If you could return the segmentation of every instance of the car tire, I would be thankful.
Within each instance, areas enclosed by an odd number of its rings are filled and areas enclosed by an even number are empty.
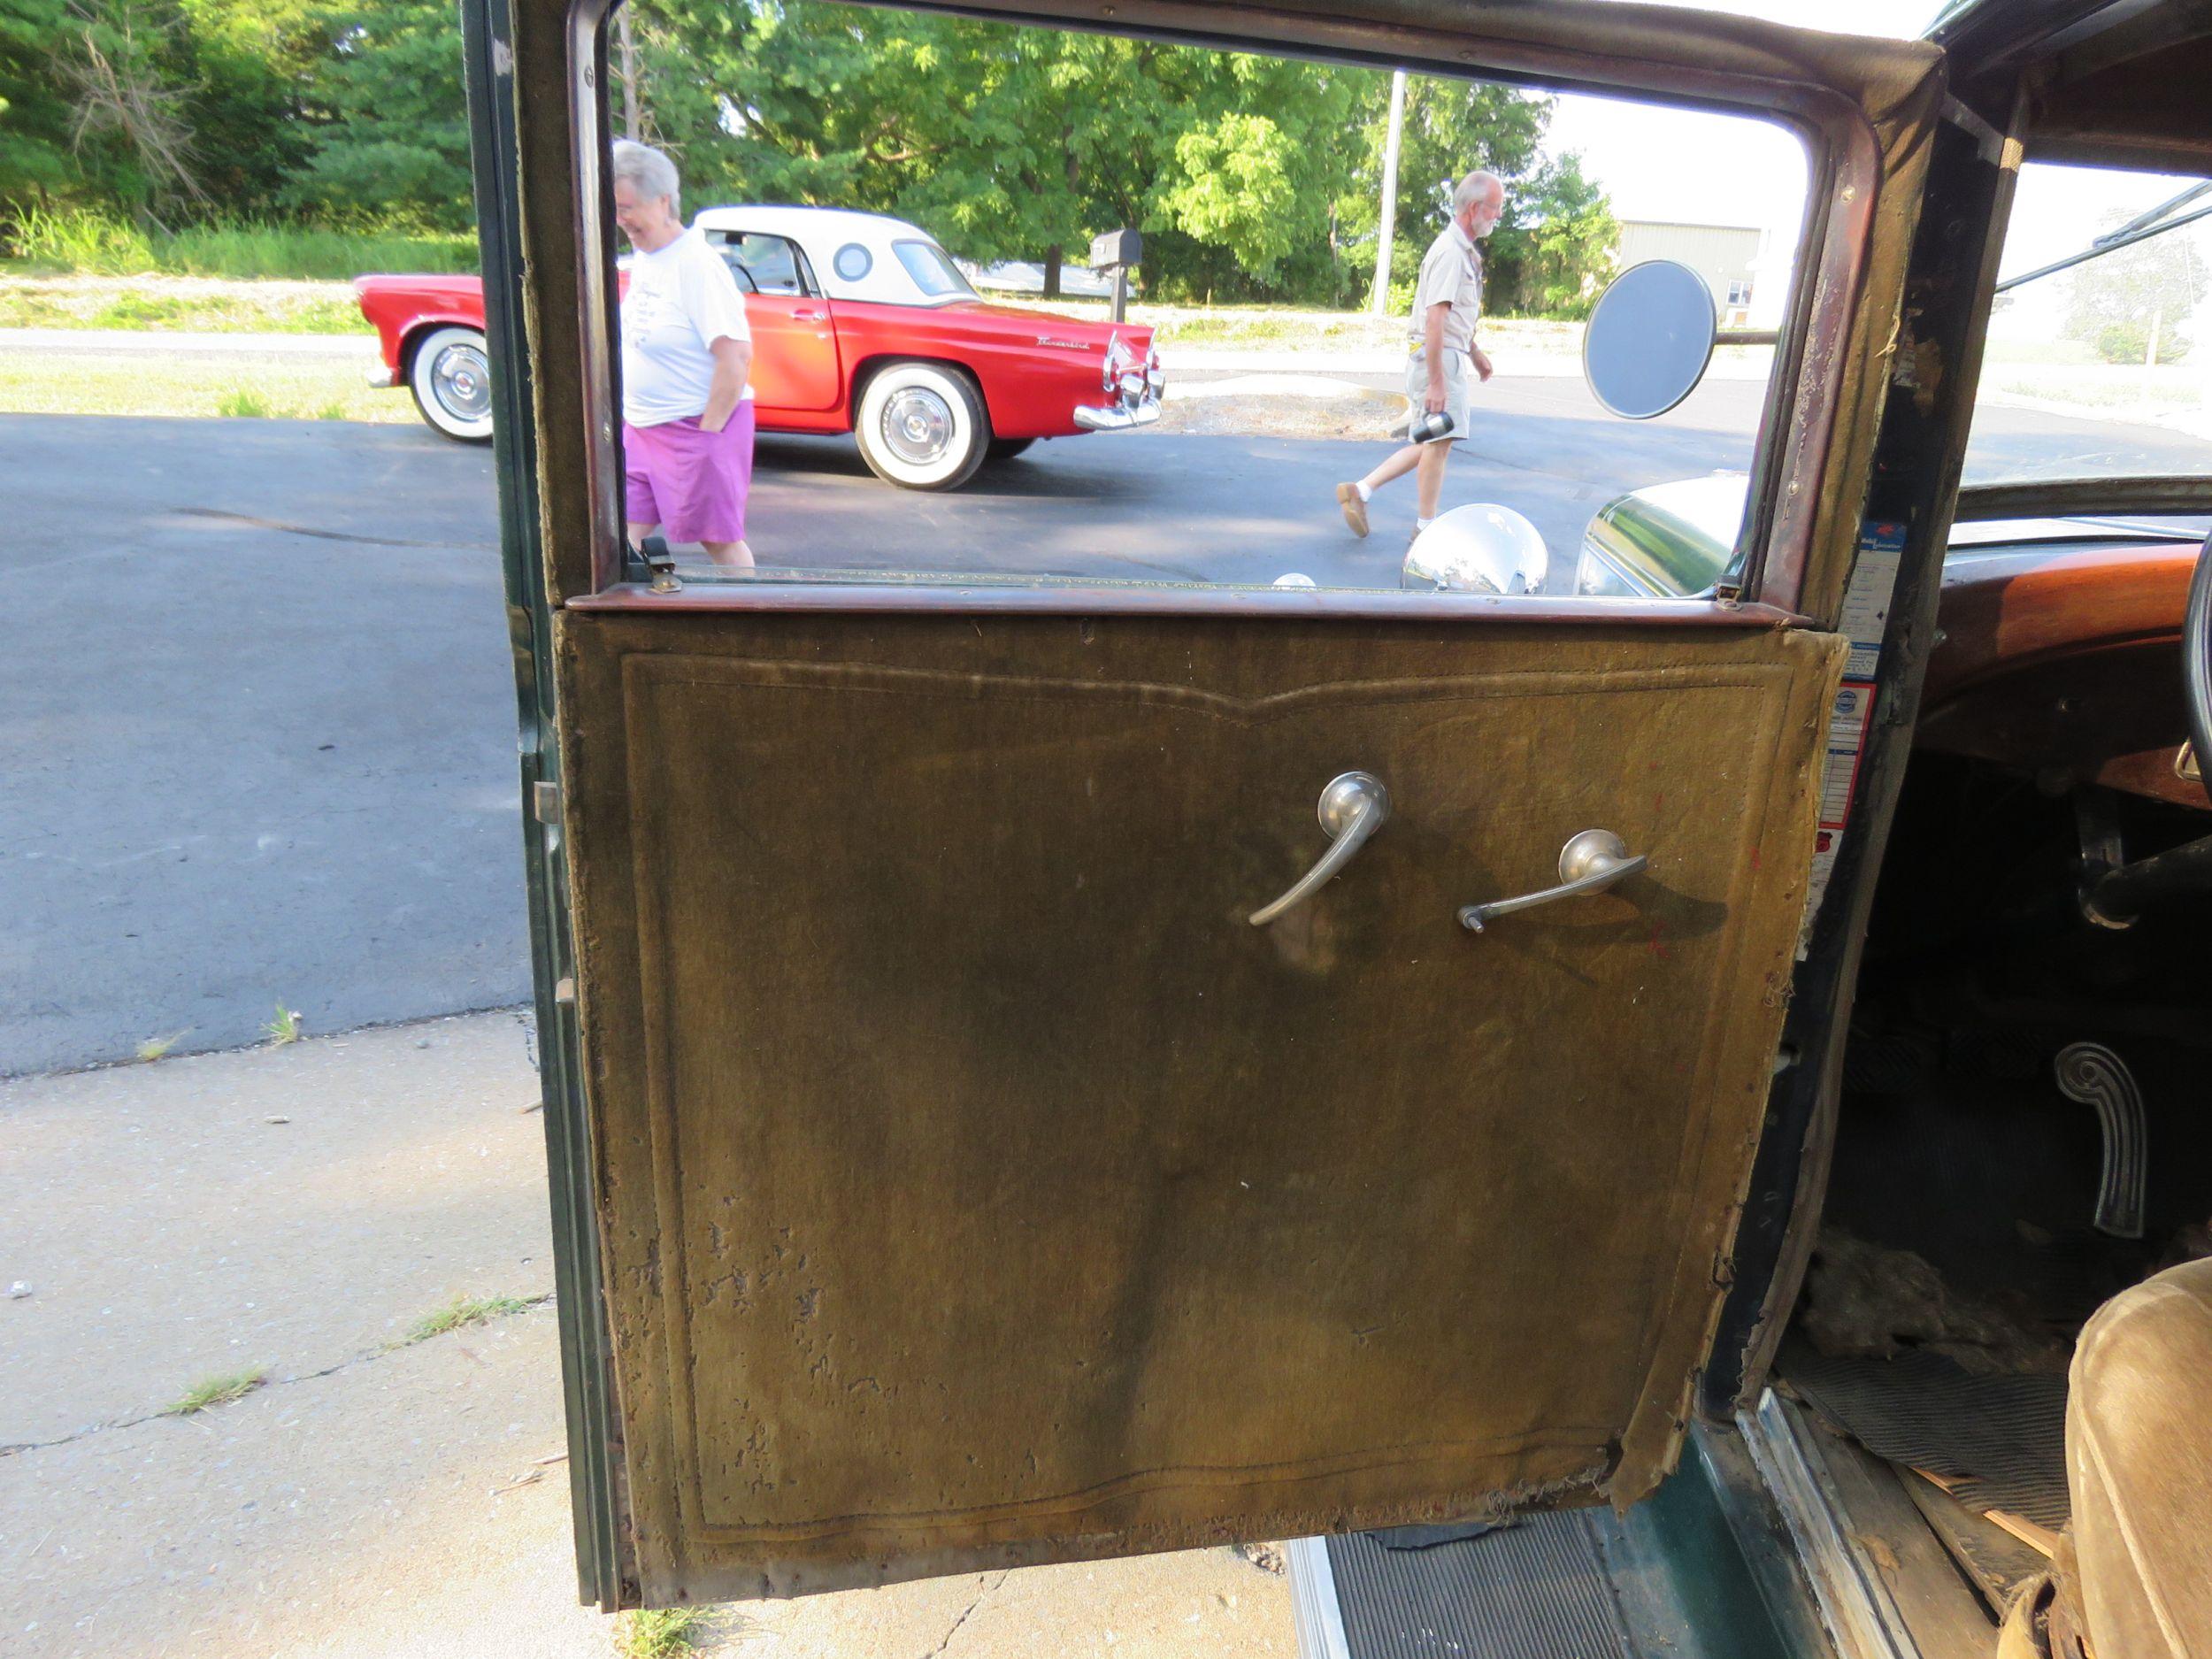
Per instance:
[[[492,438],[493,419],[488,353],[483,332],[463,326],[446,326],[431,330],[414,344],[409,362],[409,385],[425,421],[442,434],[463,442],[488,442]]]
[[[1018,457],[1029,449],[1037,441],[1033,436],[1010,439],[993,439],[987,448],[987,459],[993,463],[1003,462]]]
[[[897,361],[884,366],[869,380],[859,401],[854,429],[863,457],[876,475],[898,487],[920,490],[949,490],[966,483],[984,462],[992,442],[987,416],[974,383],[963,370],[929,362]]]

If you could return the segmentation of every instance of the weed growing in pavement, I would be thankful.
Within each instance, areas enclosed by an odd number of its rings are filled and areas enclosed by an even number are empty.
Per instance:
[[[165,1056],[190,1028],[184,1028],[166,1034],[148,1039],[138,1044],[135,1051],[137,1059],[144,1063],[157,1062]]]
[[[411,1345],[453,1331],[521,1312],[534,1305],[532,1299],[514,1296],[476,1298],[457,1296],[453,1301],[417,1321],[396,1347]]]
[[[264,1026],[264,1034],[271,1046],[282,1046],[297,1042],[303,1034],[299,1012],[280,1003],[276,1006],[273,1018]]]
[[[257,1369],[204,1379],[194,1385],[167,1408],[165,1414],[181,1416],[192,1415],[218,1405],[234,1402],[265,1384],[267,1377],[266,1370]]]
[[[701,1637],[711,1633],[711,1612],[705,1608],[686,1608],[635,1611],[621,1615],[616,1638],[617,1650],[626,1659],[668,1659],[694,1649]]]
[[[276,412],[273,406],[257,393],[245,389],[237,389],[225,396],[217,403],[218,416],[235,418],[270,418]]]

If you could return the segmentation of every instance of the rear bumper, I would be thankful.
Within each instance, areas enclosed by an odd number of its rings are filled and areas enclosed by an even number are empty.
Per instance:
[[[1132,430],[1156,422],[1162,415],[1159,397],[1148,393],[1133,400],[1125,397],[1113,404],[1102,407],[1078,406],[1073,411],[1074,423],[1085,431],[1117,432]]]

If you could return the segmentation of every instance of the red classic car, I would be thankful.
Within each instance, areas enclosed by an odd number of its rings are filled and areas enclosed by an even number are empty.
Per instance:
[[[761,431],[818,434],[854,432],[868,465],[887,482],[920,490],[958,488],[985,462],[1017,456],[1037,439],[1139,427],[1157,419],[1164,379],[1150,328],[1086,320],[982,301],[938,243],[911,224],[879,215],[821,207],[708,208],[694,222],[723,253],[744,289],[756,345],[751,376]],[[382,356],[377,384],[410,387],[426,421],[449,437],[488,441],[492,423],[480,281],[475,277],[366,275],[355,280],[364,316],[378,329]]]

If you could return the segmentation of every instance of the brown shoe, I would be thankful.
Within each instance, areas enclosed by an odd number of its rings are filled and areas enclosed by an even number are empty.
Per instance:
[[[1356,535],[1363,538],[1369,534],[1370,528],[1365,503],[1361,496],[1355,483],[1339,483],[1335,491],[1344,518]]]

